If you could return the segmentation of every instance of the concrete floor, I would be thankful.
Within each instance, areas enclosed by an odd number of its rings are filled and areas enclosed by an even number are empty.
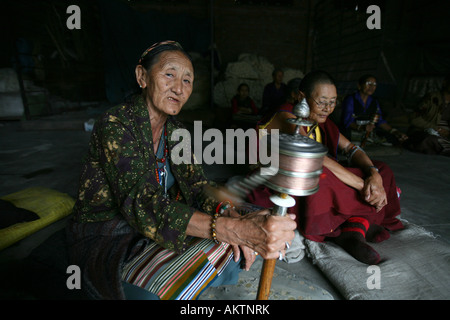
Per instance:
[[[42,118],[24,123],[19,121],[0,121],[0,195],[4,195],[33,186],[43,186],[55,189],[76,197],[81,160],[87,149],[90,133],[83,130],[83,123],[90,118],[94,118],[99,111],[88,110],[73,112],[51,117]],[[401,202],[403,218],[432,232],[441,240],[450,245],[450,195],[450,158],[417,154],[389,147],[368,148],[367,152],[374,158],[385,162],[390,165],[395,174],[397,182],[402,191]],[[306,257],[296,264],[277,263],[277,267],[306,283],[323,289],[329,294],[325,298],[341,299],[340,294],[313,263]],[[64,227],[66,220],[61,220],[12,246],[0,251],[0,261],[3,265],[23,258],[56,231]],[[243,173],[240,166],[213,165],[204,168],[206,173],[211,179],[224,181],[234,175]]]

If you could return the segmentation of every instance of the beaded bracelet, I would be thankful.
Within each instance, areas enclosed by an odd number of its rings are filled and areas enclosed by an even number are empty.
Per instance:
[[[213,217],[212,216],[211,229],[211,234],[213,241],[217,244],[219,244],[219,241],[217,240],[217,236],[215,228],[216,228],[216,222],[217,218],[221,215],[219,213],[215,213]]]
[[[222,201],[224,202],[220,202],[218,206],[216,207],[216,211],[212,218],[211,227],[211,234],[213,241],[217,244],[221,243],[217,240],[216,227],[216,222],[218,217],[227,209],[231,207],[232,207],[232,203],[229,201]]]

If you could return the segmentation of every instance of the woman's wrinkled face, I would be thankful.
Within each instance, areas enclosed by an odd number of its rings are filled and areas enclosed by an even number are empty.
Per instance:
[[[167,51],[160,54],[158,62],[154,64],[148,74],[146,86],[146,99],[150,106],[160,111],[169,115],[174,115],[178,114],[183,106],[187,101],[191,94],[193,89],[194,73],[192,64],[188,58],[181,52],[177,51]]]
[[[310,114],[309,118],[315,122],[320,123],[324,123],[329,115],[333,112],[336,105],[337,98],[337,94],[336,87],[331,84],[317,84],[314,89],[311,95],[307,100],[310,107]]]

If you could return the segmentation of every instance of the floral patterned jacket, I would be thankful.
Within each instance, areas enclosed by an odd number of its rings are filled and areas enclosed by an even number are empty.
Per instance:
[[[137,231],[168,249],[181,253],[185,247],[186,229],[195,208],[212,215],[218,203],[203,192],[204,186],[212,183],[207,180],[200,164],[195,164],[192,155],[191,164],[174,164],[170,158],[171,170],[176,182],[168,191],[169,198],[164,197],[164,190],[157,180],[155,155],[153,151],[152,133],[148,110],[143,98],[138,95],[132,98],[131,103],[122,104],[112,108],[97,120],[90,140],[88,153],[82,169],[78,198],[74,207],[74,220],[83,223],[106,221],[120,214]],[[168,117],[167,124],[169,154],[178,142],[170,139],[172,132],[183,125],[172,117]]]

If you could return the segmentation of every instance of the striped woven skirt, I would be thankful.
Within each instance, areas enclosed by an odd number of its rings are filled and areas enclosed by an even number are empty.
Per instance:
[[[189,240],[189,248],[182,254],[178,254],[172,251],[166,249],[153,242],[149,243],[141,253],[125,264],[122,270],[122,279],[126,282],[135,285],[148,291],[156,295],[162,300],[193,300],[218,277],[221,275],[233,257],[232,247],[228,244],[224,243],[215,244],[212,240],[191,237]]]

